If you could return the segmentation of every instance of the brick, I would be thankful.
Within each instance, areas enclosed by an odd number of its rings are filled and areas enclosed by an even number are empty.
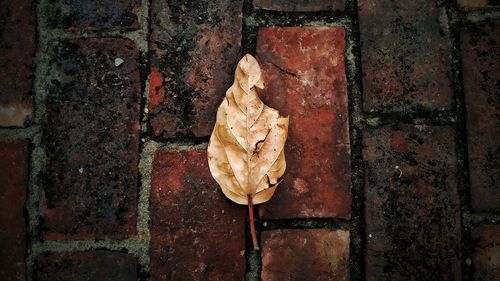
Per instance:
[[[500,21],[496,21],[468,27],[462,32],[462,49],[463,81],[466,105],[469,162],[472,206],[475,210],[500,210],[500,152],[500,144],[498,140],[500,136],[500,92],[499,88],[500,74]]]
[[[49,253],[38,256],[36,260],[36,280],[41,281],[63,281],[70,280],[115,281],[138,281],[137,272],[138,264],[136,258],[130,254],[125,253],[113,252],[102,250],[95,251],[79,252],[69,252],[50,254]]]
[[[151,260],[151,269],[153,280],[244,280],[246,263],[244,255],[245,243],[245,222],[246,206],[237,205],[225,197],[209,171],[206,152],[192,151],[181,152],[160,150],[155,153],[152,174],[151,199],[151,242],[150,246]]]
[[[32,110],[32,77],[33,73],[32,68],[36,45],[36,22],[33,2],[29,0],[10,1],[6,0],[0,0],[0,107],[0,127],[23,127],[28,126],[31,120]]]
[[[253,4],[256,9],[260,9],[278,11],[301,12],[311,12],[333,10],[344,10],[345,4],[345,0],[254,0]]]
[[[93,238],[98,239],[117,238],[125,238],[135,233],[137,185],[138,143],[140,126],[139,122],[141,86],[139,70],[139,53],[130,40],[109,38],[105,39],[85,39],[64,41],[54,47],[54,57],[50,64],[49,72],[53,75],[47,88],[47,118],[43,125],[43,142],[46,148],[47,157],[46,166],[40,178],[43,186],[41,205],[42,214],[41,233],[43,238],[52,240]],[[121,58],[125,61],[117,67],[114,62],[116,58]]]
[[[458,5],[464,10],[474,10],[488,8],[496,8],[500,7],[500,2],[497,0],[457,0]]]
[[[232,82],[235,67],[240,57],[242,24],[242,0],[188,1],[181,3],[170,1],[154,0],[151,5],[151,16],[152,20],[150,45],[151,55],[150,95],[149,108],[149,121],[155,136],[161,136],[165,138],[180,136],[206,137],[210,135],[215,122],[216,110]]]
[[[140,8],[141,0],[85,0],[81,1],[67,0],[51,0],[50,3],[43,5],[42,9],[46,19],[48,27],[53,28],[60,28],[72,31],[81,30],[133,30],[139,28],[138,15]]]
[[[450,109],[453,104],[453,95],[451,85],[451,51],[447,18],[444,8],[437,7],[436,1],[427,0],[421,1],[405,0],[401,1],[383,0],[378,1],[370,0],[360,0],[358,6],[360,30],[363,90],[364,104],[365,109],[371,111],[399,111],[403,112],[423,110],[435,110]]]
[[[23,210],[26,197],[28,177],[28,142],[23,140],[14,141],[0,140],[0,242],[0,275],[3,280],[13,281],[16,280],[25,280],[26,276],[25,260],[26,248],[26,230]]]
[[[459,199],[457,191],[456,174],[457,170],[453,129],[446,127],[437,127],[401,125],[390,127],[386,127],[366,132],[363,141],[363,157],[366,165],[365,186],[365,211],[367,244],[366,257],[366,274],[369,280],[461,280],[460,255],[461,251],[460,247],[461,227]]]
[[[287,169],[285,173],[284,180],[272,199],[259,207],[259,214],[266,218],[327,217],[349,218],[351,203],[350,151],[347,96],[344,57],[345,41],[345,30],[341,27],[274,27],[260,29],[257,42],[257,56],[262,68],[265,87],[260,95],[266,104],[279,110],[281,114],[290,116],[289,134],[286,146]]]
[[[295,229],[293,230],[284,230],[264,231],[261,236],[262,242],[262,281],[284,280],[293,281],[313,280],[318,281],[341,280],[349,280],[349,232],[342,230],[312,229]]]
[[[473,230],[472,234],[475,245],[473,255],[474,280],[479,281],[491,281],[500,280],[500,225],[483,225]]]

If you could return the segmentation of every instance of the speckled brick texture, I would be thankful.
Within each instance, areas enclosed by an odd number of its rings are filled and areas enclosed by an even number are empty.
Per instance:
[[[196,281],[451,280],[500,280],[499,224],[500,220],[500,81],[500,2],[495,0],[139,0],[0,0],[0,281],[116,280],[133,281],[183,280]],[[218,108],[234,77],[236,63],[247,53],[258,59],[265,88],[257,90],[261,100],[291,119],[285,149],[287,166],[282,182],[270,200],[251,209],[228,200],[210,174],[206,151]],[[258,250],[253,245],[249,210],[253,210]]]
[[[492,281],[500,279],[500,225],[496,224],[485,224],[475,228],[472,233],[472,237],[475,244],[472,260],[472,264],[474,268],[474,281]]]
[[[43,6],[43,12],[47,14],[47,25],[51,28],[61,28],[69,31],[90,30],[88,31],[107,30],[131,30],[139,28],[138,20],[138,16],[141,0],[50,0],[50,4]]]
[[[394,127],[386,127],[366,132],[363,141],[363,157],[366,163],[365,188],[365,233],[367,241],[366,258],[366,272],[367,280],[460,280],[461,276],[460,262],[461,220],[456,178],[456,159],[454,139],[454,132],[448,127],[438,127],[402,125]]]
[[[263,91],[259,93],[266,104],[279,110],[281,115],[290,116],[289,136],[286,145],[287,169],[283,182],[274,196],[268,203],[259,206],[259,213],[265,218],[326,217],[350,218],[351,211],[350,151],[347,96],[344,57],[345,45],[345,30],[340,27],[309,27],[305,28],[293,27],[262,28],[258,34],[257,49],[257,56],[262,68],[265,86]]]
[[[310,229],[296,229],[292,230],[284,230],[264,231],[261,236],[262,240],[262,281],[286,280],[291,281],[302,281],[306,280],[325,281],[333,280],[344,281],[350,280],[349,275],[349,232],[344,230]]]
[[[30,124],[32,117],[32,106],[33,58],[35,54],[36,42],[36,27],[35,6],[33,1],[29,0],[21,0],[17,1],[1,0],[0,3],[0,111],[0,127],[25,127]]]
[[[418,1],[408,0],[399,1],[385,0],[359,0],[358,6],[360,34],[364,108],[369,111],[400,111],[404,112],[418,110],[439,110],[452,108],[454,98],[452,91],[451,68],[451,47],[449,39],[449,23],[444,9],[431,0]]]
[[[139,119],[139,103],[141,91],[140,78],[138,67],[139,54],[131,41],[123,39],[90,39],[64,41],[55,46],[55,55],[51,62],[51,71],[57,78],[53,79],[48,86],[47,109],[47,118],[44,124],[43,142],[46,147],[47,161],[40,177],[43,187],[41,202],[42,219],[41,230],[43,238],[51,240],[97,238],[101,239],[114,238],[125,238],[135,233],[136,201],[137,191]],[[123,58],[123,64],[115,66],[115,58]]]
[[[237,205],[227,199],[211,176],[209,171],[206,152],[194,151],[181,152],[161,150],[155,153],[152,172],[151,207],[151,264],[152,276],[154,280],[243,280],[245,273],[245,206]]]
[[[253,5],[256,9],[260,9],[276,11],[303,12],[311,12],[333,10],[343,10],[345,5],[345,0],[280,0],[254,0]]]
[[[137,259],[131,254],[101,250],[96,251],[55,253],[45,253],[36,258],[36,280],[41,281],[66,281],[70,280],[115,281],[138,281],[137,270],[138,266]]]
[[[28,142],[24,140],[12,141],[0,139],[0,261],[0,275],[3,280],[16,281],[25,281],[26,275],[25,257],[26,251],[26,231],[23,207],[26,199],[28,179],[28,155],[29,153]]]
[[[471,184],[472,207],[477,210],[494,211],[500,211],[500,106],[500,27],[500,21],[496,21],[467,27],[462,34],[463,83],[466,100],[468,140],[469,163]]]
[[[211,133],[215,120],[215,113],[227,90],[232,83],[234,69],[240,57],[242,22],[242,7],[243,1],[219,0],[206,2],[202,1],[190,1],[182,2],[159,0],[153,0],[151,6],[152,16],[151,36],[150,40],[151,62],[149,112],[149,121],[155,136],[170,138],[177,136],[207,137]]]

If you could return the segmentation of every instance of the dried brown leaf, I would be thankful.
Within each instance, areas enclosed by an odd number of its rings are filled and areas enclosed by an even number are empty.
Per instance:
[[[211,173],[227,197],[238,204],[258,204],[268,201],[274,193],[286,169],[284,146],[288,131],[289,118],[280,116],[278,111],[265,105],[258,96],[256,88],[263,89],[264,85],[260,67],[256,59],[247,53],[239,62],[236,69],[234,83],[227,91],[224,99],[218,109],[216,123],[213,130],[208,147],[208,160]]]

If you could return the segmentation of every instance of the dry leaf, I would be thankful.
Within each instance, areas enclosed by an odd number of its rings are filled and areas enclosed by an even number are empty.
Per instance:
[[[264,85],[262,79],[260,66],[255,58],[247,54],[240,61],[237,66],[233,85],[227,90],[225,98],[218,109],[216,123],[208,147],[208,160],[211,173],[227,197],[238,204],[249,205],[252,233],[254,237],[253,216],[253,204],[258,204],[268,201],[274,193],[284,173],[286,165],[284,151],[284,145],[287,137],[289,118],[280,116],[278,111],[265,105],[257,95],[256,88],[263,89]],[[254,248],[258,248],[254,239]]]

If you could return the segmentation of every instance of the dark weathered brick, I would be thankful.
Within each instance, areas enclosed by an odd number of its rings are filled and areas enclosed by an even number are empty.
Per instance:
[[[123,30],[138,29],[138,14],[140,7],[141,0],[51,0],[49,4],[43,5],[45,18],[49,27],[54,28],[61,28],[71,30]]]
[[[254,7],[258,9],[280,11],[303,12],[309,12],[331,10],[344,10],[345,0],[254,0],[253,3]]]
[[[472,236],[475,243],[475,247],[473,255],[474,281],[493,281],[500,280],[500,225],[492,225],[483,225],[473,230]]]
[[[496,8],[500,7],[500,2],[497,0],[457,0],[458,5],[464,10],[472,10],[488,8]]]
[[[359,0],[359,14],[364,105],[366,110],[375,111],[406,111],[424,109],[429,110],[450,109],[453,102],[453,95],[451,87],[451,57],[447,17],[444,8],[437,7],[436,1],[430,0],[421,1],[407,0],[395,1],[391,0]]]
[[[43,142],[47,152],[46,166],[41,177],[43,188],[41,203],[42,211],[41,233],[44,239],[124,238],[135,233],[139,123],[139,106],[141,91],[140,75],[138,68],[139,54],[130,40],[109,38],[107,39],[86,39],[65,41],[55,46],[54,57],[50,65],[50,72],[55,78],[51,79],[48,87],[47,108],[47,118],[43,125]],[[115,58],[120,58],[125,61],[116,67]]]
[[[500,21],[474,26],[469,26],[462,32],[462,49],[463,81],[466,100],[469,162],[471,187],[472,205],[475,210],[500,210],[500,84]]]
[[[460,224],[460,209],[456,183],[456,159],[453,129],[446,127],[436,127],[401,125],[394,127],[386,127],[366,132],[363,141],[363,155],[366,165],[365,192],[365,209],[367,249],[366,254],[366,272],[367,280],[461,280],[460,257]]]
[[[234,203],[225,197],[209,172],[206,152],[190,151],[185,152],[167,151],[156,151],[154,158],[152,174],[151,201],[151,268],[153,280],[243,280],[245,269],[244,251],[245,247],[245,219],[246,207]]]
[[[33,2],[30,0],[11,1],[7,0],[0,0],[0,127],[11,127],[9,126],[21,127],[29,125],[31,119],[32,109],[32,66],[36,43],[36,22]]]
[[[15,281],[24,281],[26,277],[25,261],[26,247],[26,233],[24,215],[23,210],[27,191],[28,173],[28,145],[27,141],[12,141],[0,140],[0,261],[0,276],[2,280]]]
[[[323,217],[334,217],[349,218],[351,204],[350,151],[347,96],[344,57],[345,41],[345,30],[341,27],[274,27],[260,29],[257,44],[257,56],[262,68],[265,87],[260,95],[266,104],[279,110],[281,114],[290,116],[290,123],[288,139],[285,147],[287,164],[284,180],[272,199],[259,207],[259,213],[266,218]]]
[[[349,232],[342,230],[312,229],[296,229],[294,230],[282,230],[264,231],[262,234],[262,281],[273,281],[277,280],[298,281],[312,280],[319,281],[327,281],[334,280],[338,281],[349,280]]]
[[[77,281],[81,280],[96,281],[137,281],[137,270],[138,266],[136,258],[130,254],[97,250],[98,251],[78,252],[71,252],[51,254],[43,254],[36,259],[36,280],[41,281],[67,281],[72,280]]]
[[[242,25],[242,0],[190,1],[180,2],[157,0],[153,0],[151,7],[152,27],[151,42],[151,76],[149,109],[150,113],[149,120],[155,135],[169,138],[181,135],[192,135],[196,137],[206,137],[210,135],[214,125],[216,108],[220,104],[227,89],[232,83],[235,66],[239,59],[240,52]]]

